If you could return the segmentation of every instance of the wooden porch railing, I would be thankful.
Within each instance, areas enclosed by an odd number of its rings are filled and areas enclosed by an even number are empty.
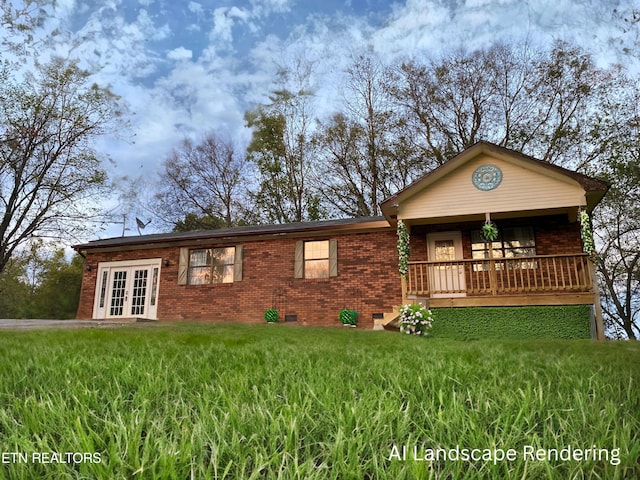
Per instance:
[[[489,296],[512,294],[568,292],[593,292],[591,269],[591,263],[586,253],[576,255],[562,255],[485,259],[469,259],[441,262],[409,262],[409,269],[407,281],[407,294],[420,295],[466,295]]]

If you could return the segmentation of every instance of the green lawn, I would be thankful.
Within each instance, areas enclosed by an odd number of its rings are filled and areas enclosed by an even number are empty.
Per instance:
[[[1,479],[66,478],[140,479],[266,478],[301,479],[522,478],[640,478],[640,344],[627,342],[596,344],[589,341],[457,341],[351,329],[326,329],[270,325],[152,325],[114,329],[2,332],[0,339],[0,475]]]

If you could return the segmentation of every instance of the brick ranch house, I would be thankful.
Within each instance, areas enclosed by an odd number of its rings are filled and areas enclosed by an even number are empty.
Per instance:
[[[383,216],[125,237],[97,240],[73,247],[86,259],[77,318],[111,319],[138,318],[178,321],[182,320],[264,322],[265,309],[278,308],[281,321],[328,326],[339,325],[338,314],[344,308],[358,311],[358,327],[372,328],[395,322],[398,304],[421,301],[435,307],[529,306],[534,305],[592,305],[598,313],[599,301],[592,262],[583,250],[578,214],[581,208],[590,213],[607,191],[608,183],[481,141],[380,204]],[[397,225],[401,219],[410,234],[410,254],[406,279],[398,274]],[[487,220],[497,225],[499,236],[491,244],[484,240],[480,228]],[[601,316],[593,314],[592,335],[603,339]]]

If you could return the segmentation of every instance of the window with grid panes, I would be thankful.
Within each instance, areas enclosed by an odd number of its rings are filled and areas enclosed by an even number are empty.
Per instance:
[[[536,255],[536,248],[534,230],[532,226],[524,226],[520,227],[506,227],[499,230],[498,238],[493,242],[486,242],[480,229],[471,231],[472,251],[472,259],[490,259],[489,248],[492,248],[492,255],[495,260],[499,260],[505,258],[532,257]],[[524,260],[520,262],[509,262],[510,268],[520,268],[525,269],[537,267],[537,262],[529,260]],[[474,271],[486,269],[487,265],[478,264],[474,264]],[[496,268],[500,269],[504,269],[504,262],[496,262]]]
[[[195,285],[215,283],[232,283],[234,280],[234,271],[235,247],[225,247],[221,248],[199,249],[189,251],[189,258],[188,281],[189,285]]]

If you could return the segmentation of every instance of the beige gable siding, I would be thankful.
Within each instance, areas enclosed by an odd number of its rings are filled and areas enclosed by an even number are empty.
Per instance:
[[[398,218],[406,219],[429,218],[477,214],[489,212],[509,212],[527,210],[560,208],[586,205],[584,188],[570,178],[549,176],[549,174],[527,168],[516,161],[509,162],[482,154],[399,204]],[[472,184],[472,174],[477,167],[488,163],[500,167],[503,173],[503,180],[496,189],[489,191],[481,191]]]

